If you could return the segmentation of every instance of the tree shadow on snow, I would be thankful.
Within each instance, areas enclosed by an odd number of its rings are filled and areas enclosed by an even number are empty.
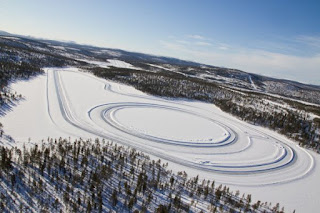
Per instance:
[[[7,102],[2,104],[1,106],[0,104],[0,117],[2,117],[6,115],[7,113],[12,111],[14,107],[18,106],[20,102],[25,100],[26,99],[22,97],[17,100],[11,100]]]

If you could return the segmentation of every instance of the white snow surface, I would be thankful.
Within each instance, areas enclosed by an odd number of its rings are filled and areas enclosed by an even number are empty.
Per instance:
[[[99,66],[103,68],[115,67],[119,68],[134,69],[139,69],[128,63],[120,60],[114,59],[107,59],[107,61],[106,62],[102,61],[98,61],[82,59],[77,59],[91,64],[93,64]]]
[[[62,46],[58,46],[52,45],[50,46],[56,49],[62,50],[66,50],[66,48]]]
[[[253,88],[256,90],[257,88],[252,79],[250,75],[249,76],[249,80]]]
[[[158,68],[169,71],[174,71],[174,69],[172,68],[170,69],[159,65],[153,64],[148,63],[147,65]]]
[[[100,79],[88,73],[80,72],[75,68],[47,68],[45,74],[29,81],[22,81],[11,84],[11,88],[24,96],[24,100],[1,118],[5,133],[11,135],[14,140],[5,144],[9,146],[20,146],[31,138],[31,143],[37,143],[48,137],[94,138],[101,137],[124,145],[133,147],[148,154],[153,158],[160,158],[169,163],[169,169],[176,171],[186,171],[191,177],[199,174],[200,178],[213,179],[218,183],[226,184],[234,191],[238,189],[243,193],[252,194],[254,201],[258,200],[272,202],[274,206],[278,201],[287,211],[306,212],[312,212],[320,207],[318,200],[320,192],[319,169],[320,156],[312,151],[305,150],[286,138],[272,131],[245,123],[223,112],[212,104],[198,102],[159,98],[145,94],[129,86]],[[108,62],[118,64],[118,62]]]
[[[114,59],[109,59],[107,60],[109,64],[109,66],[111,66],[121,68],[134,69],[134,66],[126,62],[120,60]]]

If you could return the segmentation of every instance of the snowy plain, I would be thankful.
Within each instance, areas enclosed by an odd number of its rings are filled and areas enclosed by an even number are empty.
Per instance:
[[[102,137],[124,145],[131,146],[148,154],[155,158],[160,158],[169,163],[169,168],[176,172],[181,171],[186,171],[190,177],[198,175],[202,178],[215,180],[217,184],[226,184],[234,191],[239,189],[241,193],[247,193],[252,194],[254,200],[268,201],[275,205],[278,201],[288,212],[315,212],[320,206],[319,200],[320,188],[319,178],[320,174],[320,156],[313,152],[301,148],[295,143],[272,131],[245,123],[223,112],[212,104],[182,100],[161,98],[148,95],[129,86],[100,79],[88,73],[81,72],[74,68],[47,68],[45,74],[31,80],[12,83],[11,88],[24,96],[24,100],[3,117],[1,117],[5,133],[11,135],[15,141],[4,142],[9,146],[21,146],[25,143],[38,143],[50,137],[79,138],[91,138]]]
[[[83,61],[87,63],[96,65],[103,68],[117,67],[118,68],[135,69],[140,69],[132,65],[126,62],[120,60],[114,59],[108,59],[105,61],[99,61],[83,59],[79,59],[77,60]]]

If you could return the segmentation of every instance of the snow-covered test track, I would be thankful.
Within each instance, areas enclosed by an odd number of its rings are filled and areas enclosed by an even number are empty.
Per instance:
[[[313,158],[304,150],[293,144],[289,144],[246,125],[225,117],[220,114],[214,114],[210,111],[184,103],[156,98],[141,94],[135,94],[128,91],[122,91],[118,85],[98,79],[87,74],[72,71],[49,69],[47,73],[49,94],[53,94],[51,90],[56,91],[56,97],[48,96],[49,111],[51,115],[50,109],[55,108],[54,103],[59,105],[60,111],[60,122],[56,119],[59,115],[51,116],[53,121],[59,124],[64,123],[64,130],[69,130],[68,125],[94,135],[112,140],[119,143],[133,147],[155,156],[184,166],[217,173],[216,180],[220,179],[229,184],[261,185],[292,181],[307,175],[313,166]],[[86,88],[91,87],[90,81],[95,82],[96,86],[100,86],[100,91],[93,90],[93,92],[102,94],[90,94],[87,89],[87,95],[81,92],[81,100],[76,100],[78,89],[71,82],[76,81],[78,85]],[[78,107],[90,97],[105,97],[104,101],[88,101],[92,105],[87,108]],[[71,130],[70,134],[76,132]]]
[[[222,112],[211,104],[153,97],[138,91],[131,87],[97,78],[87,73],[80,72],[73,68],[58,69],[54,68],[47,68],[45,79],[45,96],[46,116],[51,123],[51,128],[55,129],[54,135],[43,135],[39,133],[39,138],[63,136],[84,137],[84,138],[101,137],[125,145],[133,147],[146,153],[170,162],[177,166],[179,171],[187,169],[214,179],[218,182],[244,188],[251,188],[260,199],[273,200],[267,196],[259,196],[263,191],[264,185],[275,190],[283,185],[293,187],[310,176],[314,176],[316,165],[314,156],[294,143],[275,133],[240,121]],[[281,204],[285,205],[282,200],[278,199]],[[286,192],[272,192],[279,194]],[[11,133],[9,128],[6,132]]]

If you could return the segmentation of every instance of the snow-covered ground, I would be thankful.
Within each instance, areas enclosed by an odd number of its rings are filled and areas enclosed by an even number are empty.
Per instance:
[[[115,67],[119,68],[134,69],[139,69],[128,63],[120,60],[114,59],[107,59],[107,61],[106,62],[102,61],[98,61],[82,59],[77,59],[86,62],[90,64],[98,65],[99,66],[103,68]]]
[[[174,70],[172,67],[171,69],[158,65],[154,64],[150,64],[148,63],[147,65],[158,68],[169,71],[174,71]]]
[[[250,75],[249,76],[249,80],[251,83],[252,87],[256,90],[257,88]]]
[[[29,81],[23,81],[12,84],[11,88],[24,95],[25,100],[1,118],[5,133],[11,135],[15,140],[6,144],[20,146],[31,138],[31,143],[36,143],[48,137],[77,137],[88,138],[102,137],[140,150],[156,158],[161,158],[169,163],[169,167],[175,171],[184,171],[193,176],[199,174],[201,178],[213,179],[217,182],[229,185],[230,189],[252,194],[254,200],[271,201],[273,205],[279,202],[287,210],[301,212],[312,212],[320,207],[318,200],[320,189],[319,177],[320,173],[319,163],[320,159],[319,155],[301,148],[289,140],[271,131],[239,121],[211,104],[189,101],[158,98],[140,92],[131,87],[97,78],[90,74],[79,72],[74,68],[66,68],[62,69],[48,68],[46,74]]]

